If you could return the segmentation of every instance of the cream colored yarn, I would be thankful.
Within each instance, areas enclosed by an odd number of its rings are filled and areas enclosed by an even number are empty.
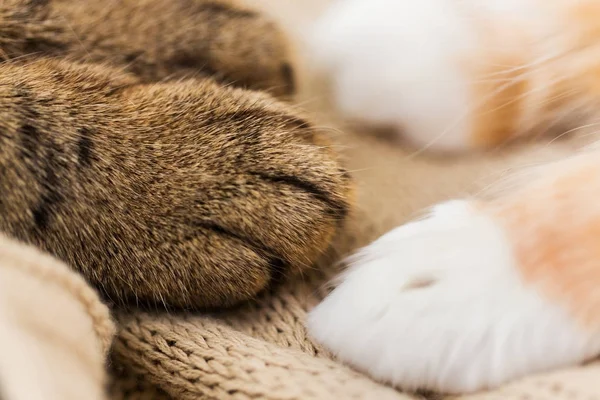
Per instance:
[[[102,304],[96,294],[81,277],[53,258],[40,252],[34,248],[23,245],[0,235],[0,390],[8,400],[104,400],[105,372],[105,357],[115,331],[106,306]]]

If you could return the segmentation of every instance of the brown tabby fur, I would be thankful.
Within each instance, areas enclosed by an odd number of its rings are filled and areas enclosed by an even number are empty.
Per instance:
[[[277,27],[259,14],[228,1],[182,0],[0,0],[0,53],[5,60],[0,66],[0,230],[51,253],[75,268],[116,303],[133,302],[191,308],[229,306],[252,297],[288,273],[310,265],[325,250],[348,210],[349,180],[323,136],[298,112],[266,93],[220,85],[206,74],[237,86],[268,90],[281,97],[293,93],[293,73],[287,42]]]

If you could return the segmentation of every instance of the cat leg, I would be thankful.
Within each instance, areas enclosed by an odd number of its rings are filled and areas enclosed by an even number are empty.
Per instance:
[[[152,81],[211,75],[222,82],[248,88],[266,90],[276,95],[285,96],[293,94],[295,87],[294,68],[289,42],[278,26],[261,13],[230,0],[133,0],[113,1],[77,0],[6,0],[0,6],[0,55],[8,59],[29,54],[44,55],[88,62],[108,64],[122,68],[137,75],[145,81]]]
[[[308,325],[313,336],[343,360],[380,379],[407,390],[424,389],[453,393],[471,392],[493,387],[526,375],[580,363],[600,354],[600,179],[600,151],[592,150],[573,157],[517,175],[517,186],[492,199],[468,199],[451,201],[435,206],[424,218],[396,228],[363,249],[350,259],[351,266],[339,279],[339,286],[310,314]]]
[[[564,95],[562,85],[546,87],[553,81],[543,60],[550,56],[543,45],[545,36],[534,29],[535,23],[546,22],[545,17],[530,1],[493,1],[489,2],[441,0],[400,1],[394,0],[347,0],[337,2],[319,19],[307,40],[313,62],[331,78],[333,101],[340,113],[349,120],[389,129],[418,149],[442,152],[456,152],[494,148],[517,137],[529,134],[533,128],[546,119],[546,108],[555,107]]]
[[[266,94],[218,85],[211,80],[192,80],[142,85],[133,77],[107,67],[40,59],[0,63],[0,231],[45,250],[81,272],[91,283],[116,303],[129,302],[190,308],[228,306],[247,300],[290,274],[307,269],[325,251],[348,211],[350,182],[325,137],[298,112]]]

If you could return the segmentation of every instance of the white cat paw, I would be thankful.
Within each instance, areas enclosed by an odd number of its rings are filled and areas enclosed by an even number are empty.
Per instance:
[[[466,117],[472,101],[470,94],[472,78],[464,70],[464,59],[473,52],[476,35],[469,31],[470,25],[465,23],[448,0],[399,1],[395,0],[343,0],[338,2],[320,18],[308,42],[311,61],[331,76],[334,100],[339,111],[349,119],[379,126],[391,127],[415,144],[443,150],[463,150],[470,147],[470,122]]]
[[[308,327],[312,336],[344,361],[380,380],[406,390],[425,389],[449,393],[465,393],[493,387],[518,377],[583,361],[600,350],[598,339],[578,327],[565,309],[541,296],[533,285],[522,280],[508,241],[495,221],[478,211],[467,202],[453,201],[435,207],[427,218],[396,228],[365,248],[353,258],[351,268],[339,279],[340,285],[309,314]]]

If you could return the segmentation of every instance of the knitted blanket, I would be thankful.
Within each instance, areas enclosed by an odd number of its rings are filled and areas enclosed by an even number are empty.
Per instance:
[[[6,400],[58,400],[103,399],[104,365],[108,366],[111,381],[107,398],[128,400],[255,399],[291,400],[332,399],[415,399],[431,396],[401,393],[333,360],[329,353],[312,342],[304,329],[305,313],[327,294],[327,282],[342,268],[335,261],[390,229],[408,220],[425,207],[439,201],[481,191],[512,168],[560,157],[572,151],[572,142],[541,143],[502,150],[490,154],[449,159],[418,154],[357,127],[343,126],[336,118],[326,98],[326,82],[320,82],[307,70],[299,105],[311,111],[335,140],[357,182],[357,208],[331,250],[311,272],[286,283],[274,292],[266,294],[256,302],[227,312],[216,314],[125,311],[116,312],[117,330],[109,360],[105,364],[105,350],[113,332],[106,308],[80,278],[54,259],[0,237],[0,340],[2,355],[0,359],[0,391]],[[600,363],[591,364],[529,377],[490,392],[453,398],[462,400],[507,399],[600,399]],[[292,37],[300,37],[311,19],[327,2],[323,0],[253,0],[287,27]]]
[[[0,397],[4,400],[69,400],[74,399],[104,400],[105,369],[104,365],[107,351],[114,335],[115,329],[105,305],[101,303],[96,293],[84,281],[81,277],[53,258],[0,235],[0,354]]]

